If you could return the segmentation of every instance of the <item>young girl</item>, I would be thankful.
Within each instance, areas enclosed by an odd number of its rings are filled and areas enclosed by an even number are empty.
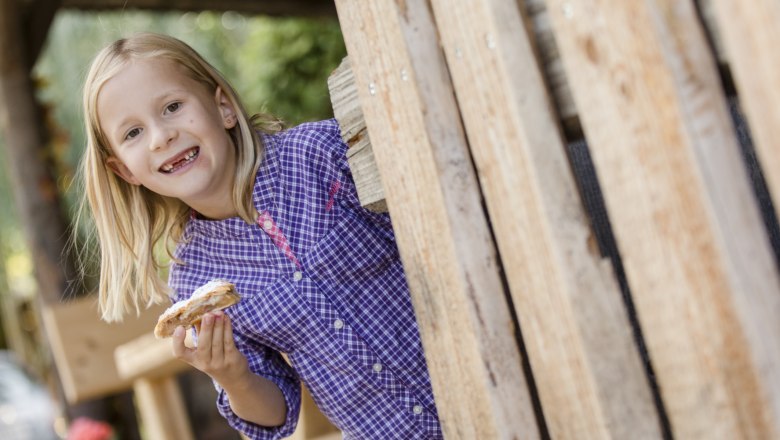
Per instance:
[[[173,301],[185,299],[199,286],[217,277],[234,283],[243,300],[226,311],[207,315],[199,326],[197,348],[184,347],[184,329],[179,327],[173,337],[173,354],[212,377],[219,391],[217,406],[232,426],[253,438],[282,438],[294,432],[300,404],[300,379],[306,384],[320,409],[350,439],[434,439],[442,436],[411,301],[388,216],[368,212],[359,205],[336,121],[309,123],[281,132],[273,119],[249,118],[235,92],[220,74],[185,43],[164,35],[143,34],[116,41],[97,54],[84,86],[84,109],[88,142],[83,164],[87,201],[92,211],[101,248],[100,306],[104,320],[117,321],[126,313],[168,295]],[[161,246],[172,250],[168,286],[157,276],[162,265],[156,256]]]

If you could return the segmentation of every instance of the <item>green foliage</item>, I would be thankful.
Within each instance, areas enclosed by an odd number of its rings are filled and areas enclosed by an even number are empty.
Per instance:
[[[249,21],[250,31],[238,55],[235,63],[239,68],[237,79],[242,88],[241,93],[250,109],[266,105],[269,111],[291,122],[297,122],[333,116],[327,86],[327,77],[346,54],[339,29],[336,22],[293,19],[274,19],[259,17]]]

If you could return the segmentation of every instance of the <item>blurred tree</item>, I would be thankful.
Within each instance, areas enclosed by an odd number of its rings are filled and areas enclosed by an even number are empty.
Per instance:
[[[264,16],[250,19],[248,36],[238,52],[235,64],[238,70],[236,80],[247,106],[256,109],[263,109],[292,123],[332,117],[332,110],[327,85],[327,78],[346,54],[338,23],[333,20],[270,19]]]

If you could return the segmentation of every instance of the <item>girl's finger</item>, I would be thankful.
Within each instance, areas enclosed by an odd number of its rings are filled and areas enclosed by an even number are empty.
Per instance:
[[[183,360],[188,363],[192,364],[193,358],[193,352],[196,351],[185,346],[186,331],[183,326],[178,326],[175,330],[173,334],[172,341],[172,348],[174,356],[179,359]]]
[[[223,358],[224,336],[224,315],[221,313],[216,313],[213,317],[214,322],[211,343],[211,357],[215,360],[220,360]]]
[[[205,362],[209,362],[212,356],[212,343],[214,324],[214,316],[208,312],[202,317],[200,329],[198,336],[198,345],[197,349],[200,360]]]
[[[224,313],[223,317],[225,321],[224,333],[223,334],[224,347],[229,348],[234,347],[234,341],[232,327],[232,323],[228,315]]]

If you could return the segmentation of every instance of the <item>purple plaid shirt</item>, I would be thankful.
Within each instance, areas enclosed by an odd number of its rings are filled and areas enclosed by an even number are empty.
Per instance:
[[[280,438],[293,434],[300,408],[300,379],[306,384],[319,408],[349,439],[437,439],[442,437],[415,317],[388,214],[369,213],[359,205],[337,123],[331,120],[304,124],[276,135],[264,136],[265,156],[258,172],[253,197],[259,215],[257,224],[249,225],[237,217],[217,222],[191,218],[175,255],[183,264],[172,265],[169,281],[177,301],[186,298],[194,289],[216,277],[234,282],[243,300],[226,311],[233,323],[237,348],[247,357],[252,371],[275,382],[284,394],[288,408],[287,419],[283,427],[265,428],[241,419],[231,411],[225,392],[219,389],[218,408],[232,426],[254,439]],[[292,368],[278,353],[286,353]]]

